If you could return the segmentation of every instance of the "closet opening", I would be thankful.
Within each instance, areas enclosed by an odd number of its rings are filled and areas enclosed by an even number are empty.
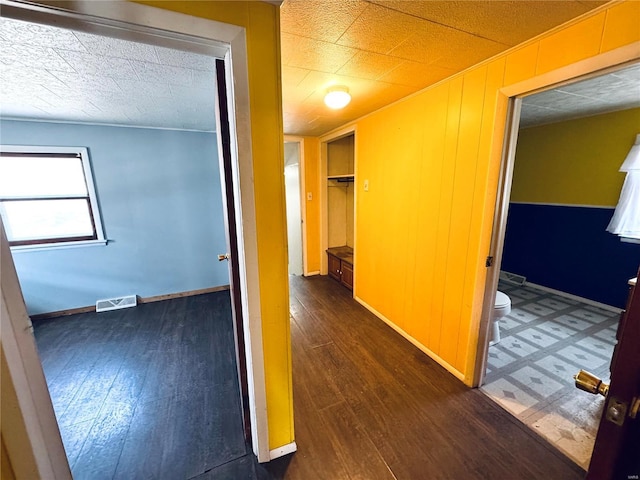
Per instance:
[[[355,132],[351,131],[337,137],[330,138],[322,142],[321,173],[323,184],[322,191],[324,195],[323,230],[322,234],[324,255],[322,273],[328,275],[353,292],[354,285],[355,207]]]

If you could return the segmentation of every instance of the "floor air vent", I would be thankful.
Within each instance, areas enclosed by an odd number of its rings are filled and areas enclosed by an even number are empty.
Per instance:
[[[137,295],[131,295],[129,296],[119,297],[108,299],[98,300],[96,303],[96,312],[101,312],[132,307],[135,307],[137,304]]]
[[[500,271],[499,279],[507,283],[520,286],[524,285],[526,281],[526,277],[519,275],[503,271]]]

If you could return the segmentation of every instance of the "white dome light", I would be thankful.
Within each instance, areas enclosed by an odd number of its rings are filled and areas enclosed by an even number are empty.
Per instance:
[[[329,88],[324,98],[324,102],[329,108],[336,109],[340,109],[345,107],[351,100],[351,96],[347,87],[343,86],[336,86]]]

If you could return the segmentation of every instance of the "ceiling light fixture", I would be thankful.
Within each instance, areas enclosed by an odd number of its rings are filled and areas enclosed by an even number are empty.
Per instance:
[[[349,93],[349,89],[345,86],[333,86],[328,89],[324,99],[325,104],[330,108],[335,109],[340,109],[345,107],[351,100],[351,96]]]

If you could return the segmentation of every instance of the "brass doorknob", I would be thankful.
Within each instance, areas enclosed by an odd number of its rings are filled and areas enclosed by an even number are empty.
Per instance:
[[[574,375],[575,385],[577,388],[592,394],[600,394],[606,397],[608,393],[609,389],[609,385],[602,382],[600,378],[589,372],[583,370],[579,370],[578,374]]]
[[[217,255],[218,261],[220,261],[229,260],[230,256],[229,252],[224,254],[219,254]]]

